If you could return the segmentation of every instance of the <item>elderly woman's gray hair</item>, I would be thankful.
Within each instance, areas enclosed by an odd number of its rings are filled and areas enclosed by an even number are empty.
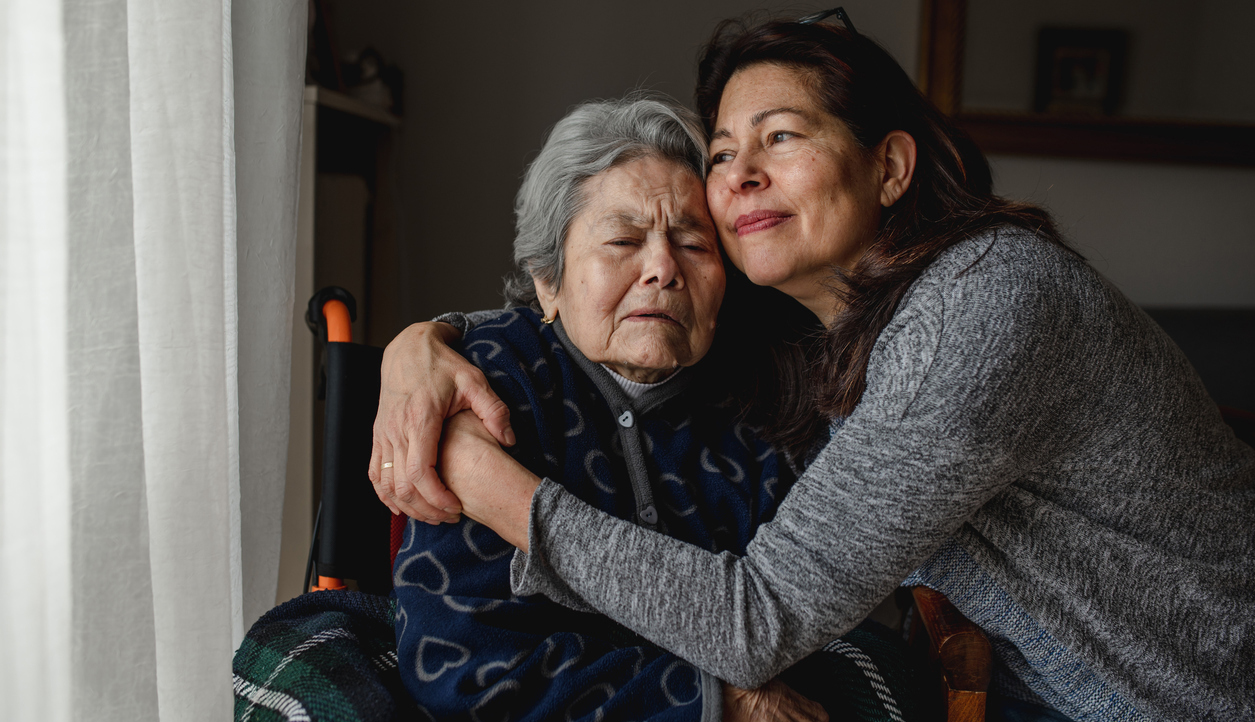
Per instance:
[[[516,227],[514,259],[517,270],[506,278],[504,294],[508,305],[530,305],[539,310],[533,277],[539,278],[559,290],[564,266],[564,242],[571,224],[585,205],[583,190],[586,181],[604,171],[643,157],[660,157],[690,169],[700,181],[705,179],[707,150],[701,124],[693,112],[673,102],[655,97],[635,95],[619,100],[590,101],[577,106],[554,126],[537,158],[529,165],[515,201]]]

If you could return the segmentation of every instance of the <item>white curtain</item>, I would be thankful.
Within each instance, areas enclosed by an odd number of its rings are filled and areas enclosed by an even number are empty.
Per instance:
[[[232,714],[231,657],[246,628],[275,601],[286,446],[301,97],[307,0],[0,0],[0,506],[0,717],[17,720],[219,720]]]

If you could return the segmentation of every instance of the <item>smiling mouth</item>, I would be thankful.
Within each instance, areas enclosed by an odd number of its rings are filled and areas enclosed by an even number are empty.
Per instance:
[[[734,227],[738,236],[743,236],[774,227],[790,220],[794,216],[778,211],[759,210],[739,216],[734,223]]]

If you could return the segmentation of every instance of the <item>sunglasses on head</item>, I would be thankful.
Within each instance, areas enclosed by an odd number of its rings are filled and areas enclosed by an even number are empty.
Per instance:
[[[807,25],[813,24],[835,15],[852,35],[859,36],[859,34],[843,7],[837,7],[824,11],[818,12],[799,18],[796,22],[800,24]]]

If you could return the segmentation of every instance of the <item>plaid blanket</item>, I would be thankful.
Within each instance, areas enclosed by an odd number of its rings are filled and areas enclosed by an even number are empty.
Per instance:
[[[781,679],[803,695],[821,704],[834,722],[841,720],[857,720],[861,722],[906,722],[941,719],[940,696],[931,670],[924,660],[911,651],[902,639],[886,627],[873,622],[865,622],[859,627],[813,654],[781,675]]]
[[[234,658],[235,719],[240,722],[356,722],[423,719],[398,677],[393,621],[396,604],[388,598],[350,591],[326,591],[302,595],[270,611],[253,626]],[[802,693],[824,705],[833,720],[860,720],[866,722],[905,722],[935,718],[938,713],[921,681],[928,677],[902,641],[880,625],[866,623],[841,639],[833,642],[784,674],[782,679]]]
[[[418,711],[398,675],[394,627],[395,605],[389,598],[352,591],[321,591],[302,595],[273,609],[255,623],[234,656],[235,719],[240,722],[365,722],[418,719]]]

